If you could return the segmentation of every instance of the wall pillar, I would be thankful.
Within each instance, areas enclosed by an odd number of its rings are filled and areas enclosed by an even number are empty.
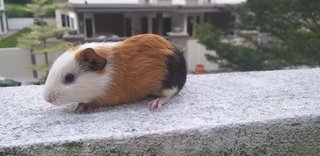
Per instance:
[[[183,33],[187,33],[187,26],[188,22],[187,24],[188,19],[187,21],[188,17],[187,19],[187,13],[184,13],[183,16],[183,26],[182,31]]]

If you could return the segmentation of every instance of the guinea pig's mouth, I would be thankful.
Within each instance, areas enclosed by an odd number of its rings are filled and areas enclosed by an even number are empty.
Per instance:
[[[52,92],[48,92],[50,93],[44,94],[44,96],[43,96],[45,101],[53,105],[57,106],[65,104],[65,102],[62,102],[61,99],[58,98],[56,93]]]
[[[46,98],[46,102],[56,106],[59,106],[64,105],[69,103],[62,102],[58,100],[54,99],[56,100],[52,100],[48,99],[48,101]]]
[[[77,102],[68,102],[62,101],[62,100],[57,98],[53,96],[45,96],[44,98],[46,102],[56,106],[60,106],[70,104],[79,103]]]
[[[59,106],[57,105],[62,105],[62,103],[59,103],[56,99],[48,97],[44,98],[46,102],[51,104],[54,105]]]

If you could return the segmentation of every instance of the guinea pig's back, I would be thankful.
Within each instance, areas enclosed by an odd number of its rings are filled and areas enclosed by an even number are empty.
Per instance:
[[[168,88],[177,87],[179,91],[183,86],[186,80],[186,64],[182,53],[177,51],[177,49],[167,40],[157,35],[149,34],[144,35],[137,35],[126,40],[112,49],[113,56],[111,62],[114,68],[113,75],[113,82],[108,90],[108,95],[116,94],[118,98],[114,103],[122,103],[135,101],[149,95],[160,95],[161,91]]]

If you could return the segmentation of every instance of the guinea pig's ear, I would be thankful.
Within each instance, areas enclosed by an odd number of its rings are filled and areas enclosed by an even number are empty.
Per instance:
[[[107,60],[104,58],[98,55],[94,50],[95,49],[89,48],[87,48],[81,52],[80,55],[80,64],[84,66],[89,68],[91,70],[96,71],[104,69],[105,65],[106,67]]]

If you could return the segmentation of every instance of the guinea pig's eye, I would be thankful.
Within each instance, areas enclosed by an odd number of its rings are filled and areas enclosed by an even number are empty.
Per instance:
[[[74,74],[67,74],[64,79],[64,83],[68,84],[73,82],[75,78]]]

